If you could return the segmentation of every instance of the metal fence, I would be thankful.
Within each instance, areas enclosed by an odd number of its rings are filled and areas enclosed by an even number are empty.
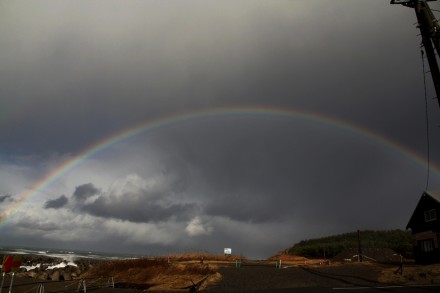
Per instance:
[[[114,282],[113,277],[101,277],[63,281],[41,281],[39,282],[34,279],[14,279],[12,275],[2,280],[3,285],[0,289],[0,293],[38,293],[83,292],[91,291],[103,288],[114,288]]]

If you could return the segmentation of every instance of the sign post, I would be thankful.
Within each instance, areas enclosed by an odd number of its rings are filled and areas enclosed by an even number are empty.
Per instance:
[[[2,292],[4,281],[5,276],[5,272],[3,272],[2,275],[2,279],[0,289],[0,293]]]
[[[231,255],[232,253],[232,249],[230,248],[224,248],[224,252],[225,256]]]
[[[11,293],[12,291],[13,281],[15,273],[13,271],[10,283],[9,291],[7,292]]]
[[[13,256],[9,255],[4,257],[2,265],[2,271],[5,273],[14,272],[18,271],[21,265],[21,256]]]
[[[6,256],[3,258],[2,267],[2,280],[0,289],[0,293],[2,293],[1,292],[3,288],[4,278],[6,273],[12,272],[12,275],[9,288],[9,293],[13,292],[12,291],[12,288],[14,276],[16,271],[18,271],[21,265],[21,256],[12,256],[8,255],[10,256]]]

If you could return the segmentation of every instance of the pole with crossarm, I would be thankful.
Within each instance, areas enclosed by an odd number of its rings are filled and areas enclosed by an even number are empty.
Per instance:
[[[422,37],[422,44],[425,49],[436,94],[438,103],[440,108],[440,73],[435,51],[437,51],[437,55],[440,55],[440,27],[427,2],[436,1],[438,0],[391,0],[391,4],[400,4],[407,7],[414,8],[418,23],[418,28],[420,29]]]

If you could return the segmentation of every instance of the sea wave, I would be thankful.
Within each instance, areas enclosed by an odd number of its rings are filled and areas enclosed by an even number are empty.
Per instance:
[[[39,268],[50,269],[61,269],[70,266],[78,267],[88,263],[97,261],[106,260],[129,259],[138,258],[143,257],[130,255],[104,253],[88,251],[89,252],[58,249],[31,248],[15,247],[16,248],[8,247],[0,247],[0,258],[4,255],[21,255],[23,259],[20,268],[24,268],[29,271]],[[0,260],[0,268],[2,267]]]
[[[88,251],[81,251],[58,249],[52,249],[21,247],[0,247],[0,255],[31,255],[52,257],[56,258],[60,258],[69,262],[72,262],[76,259],[81,258],[85,258],[101,260],[112,260],[132,258],[139,258],[144,256],[140,256],[128,254],[120,254],[104,252]]]

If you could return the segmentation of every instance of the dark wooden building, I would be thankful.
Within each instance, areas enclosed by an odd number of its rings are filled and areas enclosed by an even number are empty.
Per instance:
[[[408,223],[406,228],[411,230],[413,237],[414,257],[417,263],[436,263],[440,262],[440,192],[425,191],[422,195]]]

